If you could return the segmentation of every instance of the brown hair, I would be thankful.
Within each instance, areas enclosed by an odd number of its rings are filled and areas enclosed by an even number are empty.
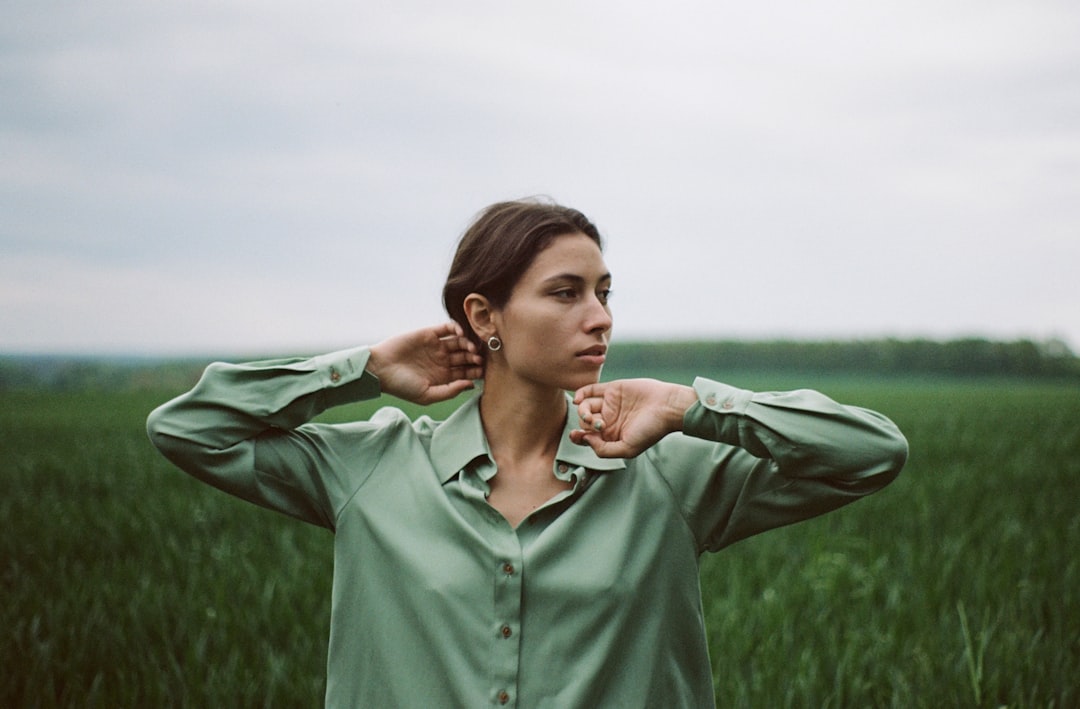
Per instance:
[[[481,212],[460,239],[443,291],[443,302],[448,313],[477,345],[482,344],[472,329],[464,310],[464,299],[471,293],[478,293],[486,297],[493,307],[502,308],[509,299],[515,285],[540,252],[547,248],[557,236],[579,233],[589,236],[602,250],[602,240],[596,226],[578,210],[534,198],[493,204]]]

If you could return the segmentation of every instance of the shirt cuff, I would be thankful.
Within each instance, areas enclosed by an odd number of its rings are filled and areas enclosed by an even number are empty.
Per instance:
[[[738,420],[745,413],[753,397],[753,391],[734,387],[701,377],[694,379],[693,387],[699,399],[684,413],[683,432],[690,436],[737,445],[739,440]]]
[[[311,359],[311,364],[323,383],[322,395],[327,407],[335,406],[378,397],[381,393],[380,382],[376,376],[365,369],[370,353],[370,347],[362,346],[316,356]]]

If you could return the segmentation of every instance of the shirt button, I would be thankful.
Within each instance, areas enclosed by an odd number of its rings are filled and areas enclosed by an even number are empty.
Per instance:
[[[510,563],[506,563],[503,567],[504,574],[511,575],[514,573],[514,566]]]
[[[558,471],[561,473],[565,473],[569,470],[569,466],[565,463],[559,463],[558,466]]]
[[[504,638],[509,638],[512,634],[512,629],[508,625],[504,625],[501,629],[501,633]]]
[[[705,401],[707,405],[712,406],[716,404],[716,398],[714,394],[710,394],[706,397]]]
[[[332,368],[330,371],[330,380],[335,383],[339,381],[341,377],[340,373],[335,369]]]
[[[498,695],[498,700],[500,704],[504,704],[508,703],[510,698],[509,694],[505,691],[501,691]]]
[[[734,407],[734,403],[730,400],[727,400],[723,402],[722,407],[723,409],[728,410],[732,409]]]

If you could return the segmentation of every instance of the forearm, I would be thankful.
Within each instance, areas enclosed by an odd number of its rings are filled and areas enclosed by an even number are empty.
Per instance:
[[[302,433],[293,430],[331,406],[379,395],[378,380],[363,369],[369,353],[365,347],[303,359],[210,365],[193,390],[159,407],[149,415],[147,426],[150,438],[161,453],[181,469],[204,482],[243,499],[324,527],[332,528],[337,501],[347,496],[334,472],[318,463],[329,458],[322,441],[311,429]]]
[[[209,366],[193,389],[155,409],[148,418],[147,427],[152,441],[163,451],[181,446],[193,446],[205,449],[223,450],[272,428],[292,429],[310,420],[326,409],[336,405],[373,397],[379,394],[378,379],[365,371],[369,349],[361,347],[304,359],[277,360],[239,364],[216,363]]]
[[[865,409],[842,405],[819,393],[805,390],[779,393],[756,393],[700,378],[693,383],[697,398],[684,415],[683,436],[671,436],[649,453],[649,460],[669,483],[703,549],[713,551],[757,533],[810,518],[841,507],[888,485],[900,471],[907,457],[907,441],[894,424],[885,417]]]
[[[741,447],[756,457],[774,460],[781,475],[796,478],[829,478],[853,481],[882,476],[882,485],[897,475],[907,457],[907,441],[894,424],[881,414],[857,407],[842,405],[817,392],[806,390],[776,393],[756,393],[700,378],[693,384],[699,400],[688,409],[683,423],[686,434]]]

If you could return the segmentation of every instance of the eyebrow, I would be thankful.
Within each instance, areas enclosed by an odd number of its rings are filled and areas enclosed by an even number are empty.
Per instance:
[[[562,273],[547,278],[542,282],[546,284],[562,281],[569,281],[579,285],[583,285],[587,282],[583,276],[572,273]],[[606,281],[610,281],[612,277],[611,273],[605,273],[598,279],[597,283],[602,283]]]

